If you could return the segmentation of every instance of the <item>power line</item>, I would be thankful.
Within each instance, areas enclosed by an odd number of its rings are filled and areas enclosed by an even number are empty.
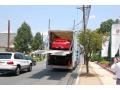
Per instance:
[[[91,8],[91,5],[84,5],[81,7],[76,8],[82,10],[83,14],[83,22],[82,20],[83,24],[83,29],[86,29],[88,22],[90,12]]]

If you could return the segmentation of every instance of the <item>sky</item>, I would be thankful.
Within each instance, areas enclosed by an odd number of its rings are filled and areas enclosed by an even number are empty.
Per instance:
[[[82,21],[82,12],[79,8],[78,10],[77,7],[81,7],[81,5],[0,5],[0,33],[3,32],[7,32],[7,24],[9,19],[11,23],[11,32],[12,32],[16,33],[18,28],[19,28],[24,21],[30,26],[33,34],[34,36],[36,32],[40,32],[45,33],[48,31],[48,23],[49,17],[51,21],[50,25],[51,29],[63,29],[68,30],[73,28],[74,20],[78,23]],[[92,5],[87,28],[89,28],[93,30],[100,27],[101,22],[106,21],[104,20],[110,19],[110,18],[114,20],[118,18],[120,18],[120,5]],[[77,26],[76,29],[80,29],[82,28],[82,24],[81,24]]]

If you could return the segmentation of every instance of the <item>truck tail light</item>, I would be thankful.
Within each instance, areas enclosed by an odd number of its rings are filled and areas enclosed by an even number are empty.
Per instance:
[[[8,61],[7,64],[14,64],[14,62],[12,61]]]

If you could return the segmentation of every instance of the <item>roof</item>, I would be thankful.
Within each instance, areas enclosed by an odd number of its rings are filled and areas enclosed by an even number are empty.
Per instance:
[[[8,43],[8,33],[0,33],[0,47],[7,47]],[[16,35],[16,33],[10,33],[10,47],[13,46],[14,39]]]

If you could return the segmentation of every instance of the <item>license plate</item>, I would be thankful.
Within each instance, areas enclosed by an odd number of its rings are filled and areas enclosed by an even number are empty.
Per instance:
[[[5,62],[0,61],[0,65],[1,64]]]

